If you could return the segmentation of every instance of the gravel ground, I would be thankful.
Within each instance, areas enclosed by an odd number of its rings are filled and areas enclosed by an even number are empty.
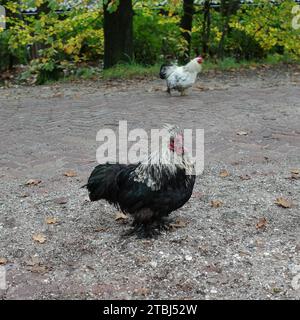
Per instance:
[[[275,69],[260,69],[237,72],[202,74],[192,93],[185,97],[169,97],[163,91],[164,83],[158,80],[69,83],[35,87],[0,88],[1,139],[0,232],[0,272],[6,269],[7,289],[0,288],[0,298],[5,299],[300,299],[300,227],[299,201],[300,179],[296,169],[300,170],[300,70],[295,67],[283,67]],[[86,190],[81,188],[95,164],[96,132],[103,127],[115,128],[119,120],[127,120],[130,128],[146,128],[158,127],[165,122],[178,124],[184,128],[205,128],[205,171],[197,180],[192,198],[184,207],[172,214],[182,226],[149,241],[121,236],[129,227],[129,220],[115,221],[116,209],[104,202],[89,203]],[[280,207],[274,203],[277,197],[287,198],[289,208]],[[41,179],[39,185],[25,186],[28,179]],[[62,174],[73,169],[77,176],[67,177]],[[212,207],[211,201],[222,201],[219,207]],[[221,170],[227,170],[228,176],[220,177]]]

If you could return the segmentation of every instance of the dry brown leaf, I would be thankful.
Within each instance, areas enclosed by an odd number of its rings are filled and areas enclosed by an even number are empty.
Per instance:
[[[292,203],[291,201],[287,199],[282,197],[278,197],[275,201],[275,204],[284,208],[290,208],[292,207]]]
[[[31,272],[36,273],[44,274],[45,273],[49,270],[48,269],[46,266],[37,264],[38,265],[34,265],[30,268],[29,269]]]
[[[256,229],[265,229],[267,224],[267,222],[266,218],[260,218],[257,224],[256,225]]]
[[[63,95],[63,93],[59,92],[55,93],[51,96],[54,98],[62,97]]]
[[[31,195],[27,192],[25,192],[21,194],[20,197],[25,198],[25,197],[29,197]]]
[[[250,176],[246,174],[247,175],[243,175],[239,176],[241,180],[250,180],[251,178],[251,176]]]
[[[128,218],[129,217],[122,212],[118,212],[115,217],[116,222],[117,221],[122,220],[127,220]]]
[[[150,290],[147,288],[141,287],[143,288],[138,288],[134,290],[135,293],[139,295],[146,296],[149,294]]]
[[[64,175],[64,176],[69,177],[76,177],[77,175],[77,173],[73,170],[69,170],[65,172]]]
[[[54,199],[54,202],[58,204],[66,204],[68,201],[68,199],[64,197],[62,197]]]
[[[0,265],[4,265],[7,264],[7,259],[2,257],[0,257]]]
[[[148,258],[144,256],[137,256],[136,259],[136,263],[140,265],[141,264],[143,264],[149,261],[149,258]]]
[[[108,228],[100,227],[95,229],[94,228],[94,232],[105,232],[110,229]]]
[[[246,131],[239,131],[235,134],[239,135],[244,136],[248,135],[248,132]]]
[[[300,174],[300,170],[298,169],[292,169],[289,171],[293,174],[298,175]]]
[[[210,90],[210,89],[202,85],[197,85],[196,88],[202,91],[205,91]]]
[[[37,179],[30,179],[26,181],[25,185],[37,185],[42,182],[40,181],[42,180]]]
[[[46,219],[46,223],[49,224],[56,224],[58,222],[57,218],[53,217],[47,217]]]
[[[223,177],[228,177],[230,175],[227,170],[223,169],[225,170],[222,170],[219,174],[220,177],[225,178]]]
[[[282,290],[281,288],[276,288],[276,287],[272,289],[273,293],[276,294],[280,293]]]
[[[205,266],[203,269],[203,271],[210,273],[213,272],[217,273],[221,273],[222,271],[221,267],[219,267],[213,264],[212,264]]]
[[[223,204],[223,202],[219,200],[212,200],[211,203],[211,207],[216,208],[221,207]]]
[[[300,174],[298,174],[292,173],[290,177],[288,178],[290,179],[299,180],[300,178]]]
[[[170,223],[170,227],[173,228],[182,228],[186,227],[187,223],[184,221],[180,219],[175,219],[177,220],[173,223]]]
[[[46,239],[46,237],[42,234],[36,234],[32,236],[33,240],[41,244],[45,243]]]

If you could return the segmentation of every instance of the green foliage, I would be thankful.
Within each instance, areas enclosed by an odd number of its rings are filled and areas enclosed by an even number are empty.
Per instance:
[[[279,4],[275,6],[270,1],[262,0],[255,0],[256,6],[245,5],[233,18],[230,25],[234,29],[242,31],[248,36],[255,40],[258,45],[263,49],[265,53],[279,52],[283,52],[299,59],[300,55],[300,31],[293,28],[292,23],[293,16],[292,9],[295,5],[294,0],[286,0],[279,2]]]
[[[134,25],[134,43],[135,59],[137,63],[148,65],[154,64],[161,59],[161,56],[169,56],[178,57],[183,53],[186,46],[186,42],[181,36],[181,31],[178,26],[180,21],[180,16],[169,13],[169,15],[159,13],[158,7],[135,8]]]
[[[8,49],[12,54],[17,55],[20,50],[24,52],[31,50],[32,59],[25,75],[37,75],[37,83],[42,83],[49,78],[57,79],[64,71],[68,69],[68,64],[80,63],[84,61],[89,61],[100,60],[103,56],[104,45],[103,43],[102,10],[89,11],[83,7],[77,7],[70,11],[66,11],[59,16],[55,11],[56,7],[52,4],[58,4],[52,1],[51,12],[46,14],[43,12],[38,16],[25,16],[23,20],[16,18],[10,18],[11,27],[9,33]],[[42,0],[38,0],[37,5],[42,4]]]
[[[27,64],[27,69],[19,78],[24,81],[28,79],[32,82],[42,83],[50,79],[57,79],[62,76],[71,76],[86,77],[95,76],[94,68],[88,67],[95,64],[100,67],[104,52],[103,11],[102,4],[106,4],[111,12],[117,9],[119,0],[103,0],[98,2],[99,6],[88,10],[89,0],[84,0],[79,4],[68,10],[62,6],[63,0],[32,0],[14,1],[6,0],[5,5],[9,16],[7,21],[9,28],[5,30],[0,30],[0,71],[6,69],[12,64]],[[266,0],[256,0],[256,6],[242,5],[238,11],[230,17],[229,29],[224,42],[225,60],[213,65],[221,68],[238,63],[243,65],[245,60],[259,60],[264,59],[271,60],[300,61],[300,30],[293,29],[291,22],[293,18],[292,8],[296,5],[293,0],[280,0],[277,6]],[[183,38],[180,26],[180,20],[182,16],[182,0],[170,0],[161,5],[162,1],[144,0],[138,0],[134,2],[134,60],[130,66],[122,65],[103,73],[103,78],[107,75],[123,77],[124,68],[128,68],[128,76],[143,74],[151,74],[157,71],[157,64],[169,56],[174,59],[180,57],[185,51],[187,44]],[[221,38],[224,25],[224,20],[218,9],[211,9],[211,24],[209,41],[208,45],[210,58],[215,59]],[[203,28],[203,16],[201,7],[197,6],[193,21],[191,55],[201,52]],[[39,15],[21,15],[20,11],[26,7],[38,7]],[[55,11],[59,8],[64,11],[59,14]],[[142,67],[154,65],[153,69]],[[45,4],[48,4],[49,10],[45,10]]]

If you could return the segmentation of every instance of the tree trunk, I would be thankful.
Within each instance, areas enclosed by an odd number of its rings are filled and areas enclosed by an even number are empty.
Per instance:
[[[205,0],[204,4],[203,13],[204,15],[203,20],[203,24],[202,43],[202,51],[203,56],[206,56],[209,50],[210,29],[211,25],[211,19],[210,10],[211,0]]]
[[[181,21],[180,26],[182,29],[182,35],[185,40],[186,40],[187,44],[183,55],[180,59],[182,63],[188,62],[190,60],[191,40],[191,35],[193,19],[194,9],[194,0],[184,0],[183,3],[183,13],[184,11]]]
[[[40,49],[44,49],[46,47],[44,43],[33,43],[33,44],[30,48],[28,55],[29,55],[29,59],[31,60],[39,58],[39,54],[38,53]],[[44,14],[46,15],[50,13],[51,11],[50,7],[47,5],[49,5],[49,1],[47,0],[43,0],[43,1],[37,9],[36,15],[35,19],[40,19],[41,15]]]
[[[133,15],[132,0],[120,0],[118,7],[115,11],[111,13],[107,10],[109,2],[104,6],[104,68],[109,68],[118,63],[123,62],[130,62],[133,57]]]
[[[224,42],[229,30],[229,24],[231,16],[234,12],[236,12],[239,6],[240,2],[240,0],[221,0],[221,5],[220,10],[223,17],[223,26],[222,33],[218,48],[218,58],[219,58],[223,59],[224,55]]]

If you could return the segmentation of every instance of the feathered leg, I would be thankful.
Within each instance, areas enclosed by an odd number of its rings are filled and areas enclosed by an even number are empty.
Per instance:
[[[123,236],[131,236],[136,235],[138,239],[139,238],[141,239],[146,238],[150,238],[158,236],[160,234],[160,230],[156,228],[154,224],[141,224],[134,221],[133,226],[133,228],[123,234]]]
[[[171,91],[170,87],[167,88],[167,92],[171,97],[172,93],[171,95]]]
[[[137,235],[138,238],[151,238],[156,236],[160,234],[160,231],[157,229],[156,216],[151,210],[147,209],[141,211],[134,214],[134,220],[132,226],[134,227],[126,233],[124,235],[126,236]]]
[[[170,224],[174,223],[174,219],[169,217],[170,216],[163,216],[158,220],[157,221],[157,227],[159,231],[169,231],[171,228]]]
[[[184,89],[180,91],[181,95],[182,96],[186,96],[187,94],[187,93],[186,89]]]

